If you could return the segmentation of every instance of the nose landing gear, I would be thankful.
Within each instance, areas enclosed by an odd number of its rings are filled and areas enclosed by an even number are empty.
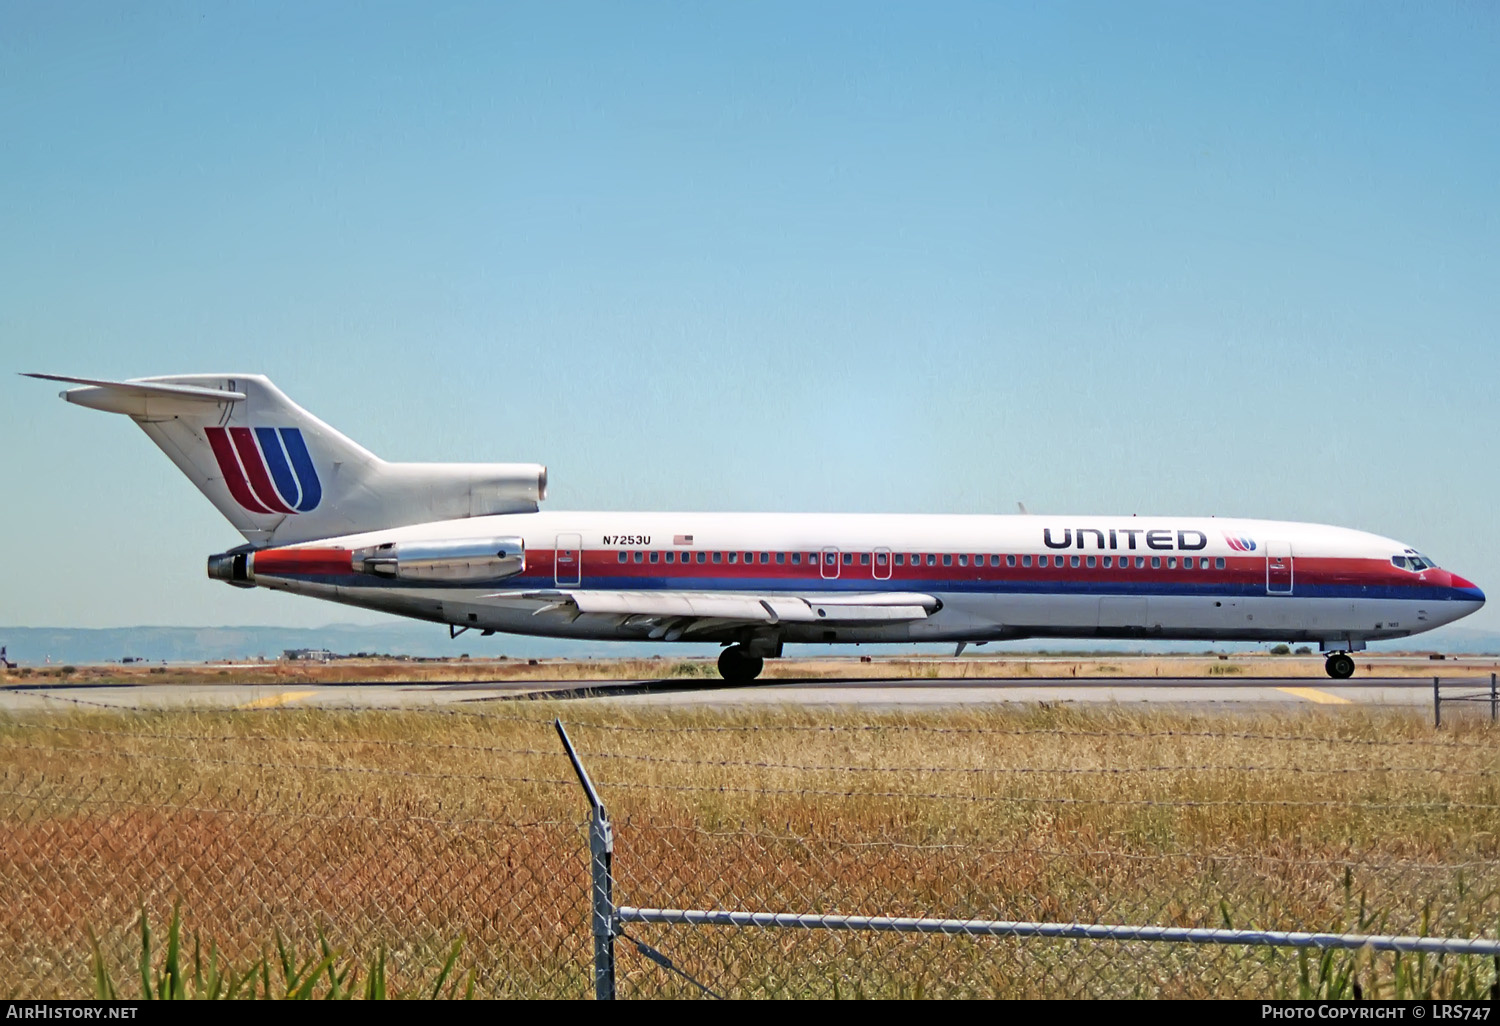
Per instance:
[[[753,680],[761,673],[764,663],[763,657],[751,654],[743,645],[733,645],[723,650],[718,660],[718,669],[724,679],[732,683],[741,683]]]
[[[1352,657],[1344,652],[1329,653],[1325,663],[1325,670],[1329,677],[1340,680],[1351,678],[1355,670],[1355,663]]]

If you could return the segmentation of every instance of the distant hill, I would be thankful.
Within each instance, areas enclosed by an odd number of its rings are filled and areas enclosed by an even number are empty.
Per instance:
[[[9,658],[21,664],[118,662],[127,657],[154,662],[234,661],[261,658],[275,659],[288,649],[326,649],[342,655],[361,652],[428,657],[456,656],[460,654],[529,656],[589,654],[588,646],[570,646],[542,639],[518,638],[498,635],[483,639],[476,631],[451,641],[444,626],[414,622],[377,626],[338,624],[315,628],[262,627],[170,627],[148,626],[104,629],[0,627],[0,643],[8,646]]]
[[[706,644],[578,642],[497,634],[487,638],[473,631],[451,641],[444,626],[415,622],[397,622],[387,625],[337,624],[314,628],[266,627],[178,627],[76,628],[0,627],[0,643],[8,647],[9,658],[23,665],[118,662],[126,657],[154,662],[215,662],[279,657],[287,648],[327,649],[337,654],[368,653],[423,657],[472,656],[553,657],[680,655],[713,655],[719,646]],[[1259,650],[1267,645],[1214,645],[1192,642],[1129,643],[1129,642],[1051,641],[1009,643],[968,649],[977,654],[1044,649],[1052,651],[1189,652],[1213,648],[1220,651]],[[1413,638],[1377,645],[1378,650],[1440,651],[1449,653],[1500,654],[1500,634],[1453,626]],[[953,652],[949,645],[834,647],[834,653],[857,654]],[[788,654],[823,654],[827,646],[796,646]]]

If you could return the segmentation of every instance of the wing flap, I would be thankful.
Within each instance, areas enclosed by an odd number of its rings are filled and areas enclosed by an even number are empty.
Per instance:
[[[772,622],[774,615],[761,601],[752,596],[675,592],[626,592],[579,590],[565,593],[580,612],[672,616],[696,618],[704,617]]]
[[[825,606],[815,603],[811,608],[808,620],[821,623],[837,622],[842,624],[892,622],[919,620],[928,617],[928,611],[920,605],[857,605],[849,604]]]
[[[933,596],[911,593],[822,596],[811,598],[780,594],[732,594],[672,591],[627,591],[580,589],[495,593],[485,597],[546,601],[543,610],[570,607],[580,613],[587,613],[761,623],[883,623],[925,619],[939,604]]]

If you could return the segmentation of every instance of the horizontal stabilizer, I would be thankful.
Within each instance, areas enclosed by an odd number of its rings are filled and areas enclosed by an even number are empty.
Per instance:
[[[248,396],[243,392],[171,383],[143,381],[114,381],[37,373],[24,373],[28,377],[84,386],[64,391],[60,396],[70,402],[90,408],[145,419],[173,416],[181,406],[195,407],[200,404],[219,404],[243,402]]]

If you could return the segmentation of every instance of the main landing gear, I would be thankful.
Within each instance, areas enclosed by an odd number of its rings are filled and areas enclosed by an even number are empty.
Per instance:
[[[751,654],[743,645],[733,645],[723,650],[718,660],[718,669],[724,679],[732,683],[743,683],[753,680],[761,673],[764,663],[763,657]]]
[[[1340,680],[1351,678],[1355,670],[1355,661],[1348,653],[1342,652],[1329,653],[1325,663],[1325,670],[1329,677]]]

